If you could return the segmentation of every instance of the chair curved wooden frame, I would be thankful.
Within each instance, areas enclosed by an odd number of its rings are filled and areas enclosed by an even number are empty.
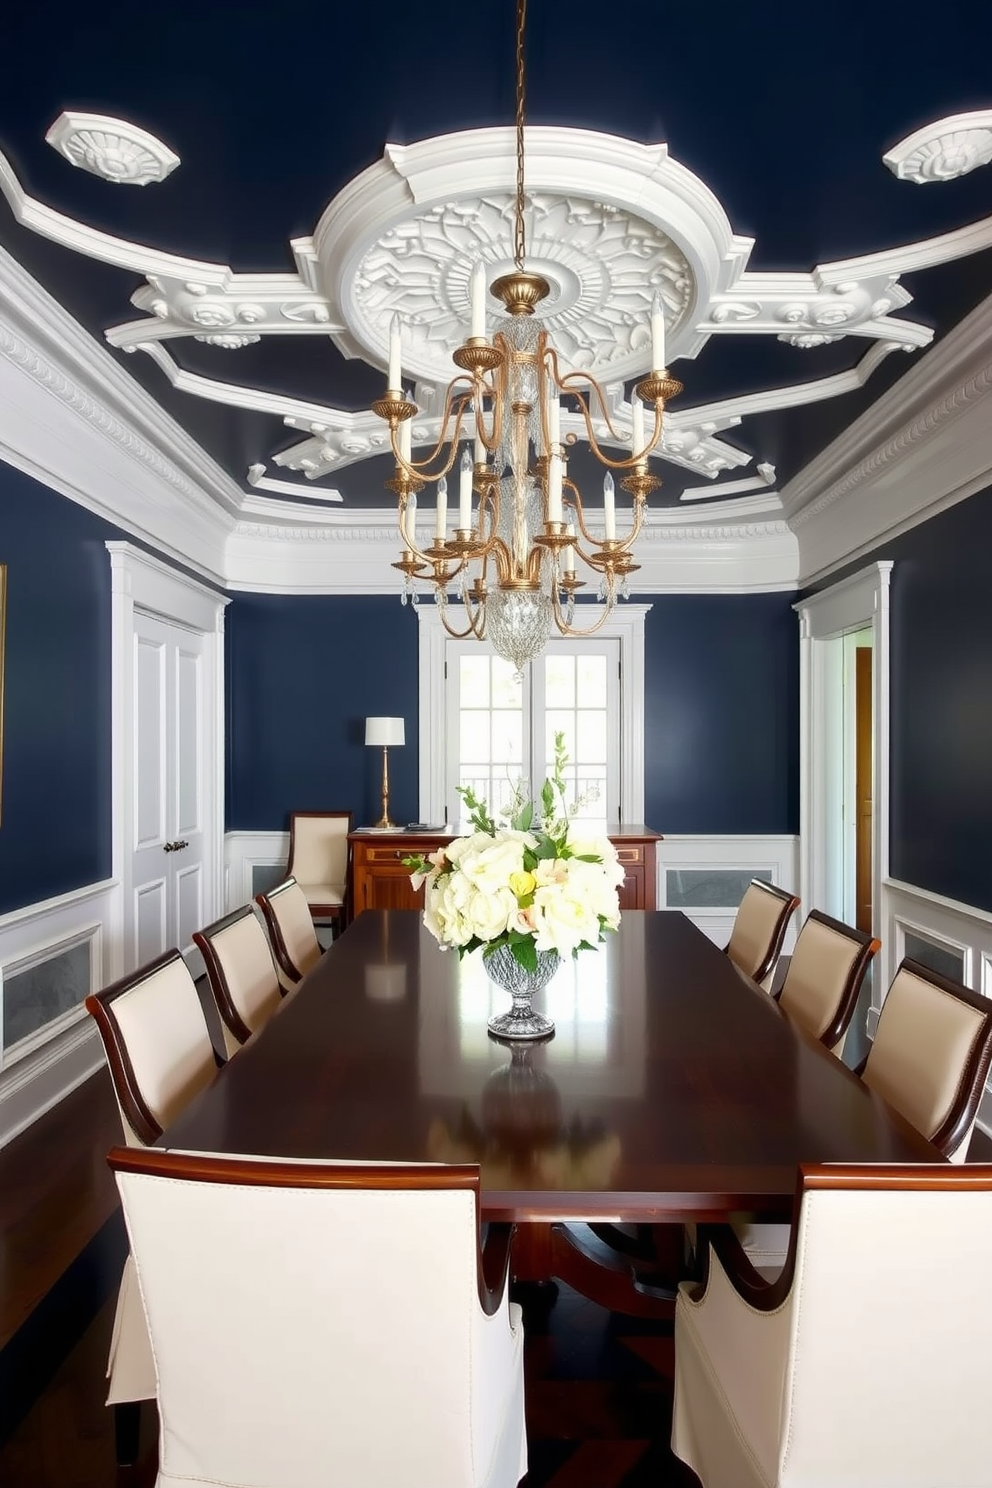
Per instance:
[[[897,1481],[918,1488],[940,1481],[980,1486],[988,1480],[989,1427],[981,1411],[981,1338],[992,1309],[992,1291],[983,1244],[992,1211],[992,1165],[933,1164],[801,1166],[789,1246],[782,1274],[767,1281],[755,1272],[730,1229],[702,1227],[704,1270],[702,1283],[682,1283],[676,1307],[673,1450],[706,1484],[763,1485]],[[929,1292],[925,1323],[913,1319],[910,1298],[930,1282],[936,1241],[946,1242],[953,1285]],[[942,1369],[921,1376],[919,1360],[941,1356]],[[935,1422],[960,1419],[962,1430],[942,1433]]]
[[[480,1169],[477,1165],[424,1163],[384,1164],[308,1161],[285,1162],[274,1159],[218,1156],[156,1148],[113,1147],[107,1157],[111,1170],[190,1182],[303,1189],[343,1189],[397,1191],[428,1190],[471,1190],[478,1224],[480,1209]],[[477,1228],[477,1277],[480,1306],[488,1316],[495,1315],[501,1304],[508,1279],[511,1244],[515,1227],[512,1223],[492,1222],[487,1225],[484,1244]]]
[[[936,1162],[932,1164],[879,1165],[834,1164],[800,1165],[790,1224],[789,1243],[782,1269],[772,1280],[762,1276],[752,1264],[731,1226],[703,1224],[698,1229],[700,1268],[698,1278],[686,1284],[697,1295],[707,1288],[710,1258],[715,1253],[739,1297],[759,1312],[774,1312],[784,1303],[792,1288],[796,1264],[799,1233],[798,1221],[804,1193],[821,1189],[862,1190],[972,1191],[992,1188],[992,1164],[955,1165]]]
[[[897,969],[892,986],[902,972],[907,972],[968,1006],[980,1014],[980,1021],[959,1078],[954,1097],[942,1122],[928,1139],[946,1157],[950,1157],[968,1137],[974,1124],[992,1063],[992,1000],[910,958],[904,958]],[[870,1050],[854,1071],[862,1077],[871,1058]],[[878,1023],[881,1028],[885,1006],[884,1002]]]
[[[286,987],[300,983],[306,970],[298,966],[291,955],[275,905],[279,896],[294,888],[299,889],[296,879],[291,875],[271,889],[256,894],[254,900],[261,913],[277,968]]]
[[[854,1014],[863,981],[872,960],[881,947],[881,942],[870,935],[813,908],[809,913],[799,935],[811,921],[822,925],[855,944],[858,948],[844,982],[834,1011],[829,1022],[819,1035],[819,1042],[832,1051],[836,1049],[846,1033]],[[789,984],[788,971],[782,985],[772,994],[780,1004]],[[782,1008],[788,1015],[788,1007]]]
[[[183,960],[179,949],[170,949],[137,970],[98,992],[87,995],[84,1005],[97,1024],[105,1050],[111,1075],[122,1112],[138,1138],[147,1145],[155,1142],[162,1134],[163,1128],[147,1103],[136,1075],[131,1057],[120,1025],[114,1011],[115,1002],[155,976],[168,966]],[[215,1064],[219,1066],[225,1062],[214,1049]]]
[[[325,903],[307,898],[313,918],[329,920],[343,928],[350,919],[350,851],[347,839],[352,829],[353,813],[347,810],[330,810],[326,811],[295,811],[290,813],[290,837],[286,876],[295,878],[306,893],[307,882],[301,879],[297,866],[298,846],[298,836],[297,823],[315,819],[332,819],[344,821],[342,834],[345,851],[345,868],[343,882],[342,903]]]
[[[800,898],[769,881],[755,878],[751,880],[738,909],[738,917],[745,900],[752,891],[768,896],[775,903],[775,916],[768,943],[754,970],[749,970],[740,964],[733,952],[734,930],[724,951],[744,973],[757,983],[763,984],[773,971],[778,961],[790,919],[801,903]]]
[[[224,1026],[230,1036],[228,1040],[229,1054],[233,1051],[229,1039],[234,1040],[236,1046],[244,1045],[252,1036],[253,1030],[248,1026],[236,1003],[225,968],[213,940],[223,931],[248,918],[257,926],[271,964],[273,977],[281,997],[283,993],[262,926],[255,915],[251,904],[247,904],[220,918],[204,929],[193,933],[193,940],[201,952],[212,993]]]

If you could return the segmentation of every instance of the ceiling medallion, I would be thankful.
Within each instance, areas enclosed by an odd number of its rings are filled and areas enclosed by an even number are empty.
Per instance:
[[[518,672],[545,648],[553,625],[565,636],[588,635],[599,629],[627,588],[628,576],[638,568],[631,555],[643,523],[648,494],[661,483],[648,469],[648,457],[660,444],[665,403],[683,390],[665,367],[665,304],[659,284],[643,314],[618,300],[612,335],[625,323],[640,355],[650,345],[652,371],[634,387],[629,453],[607,455],[596,429],[604,423],[611,446],[624,443],[611,423],[608,396],[585,367],[567,371],[552,337],[553,316],[542,324],[541,307],[552,298],[552,282],[537,271],[526,246],[524,29],[527,0],[517,0],[516,155],[512,267],[489,284],[489,293],[505,307],[491,335],[487,333],[487,261],[481,254],[470,263],[467,316],[444,329],[446,342],[459,338],[451,357],[458,371],[442,394],[441,432],[433,449],[415,462],[411,453],[418,407],[403,390],[404,326],[397,308],[411,292],[418,304],[424,277],[416,251],[399,251],[394,272],[378,279],[390,291],[385,305],[391,312],[386,390],[372,410],[388,423],[396,473],[386,483],[396,493],[403,552],[395,566],[404,576],[403,600],[416,599],[417,580],[430,582],[444,628],[453,637],[486,639]],[[604,467],[602,535],[589,529],[579,488],[567,475],[568,444],[561,435],[561,397],[564,393],[577,405],[590,450]],[[436,483],[436,520],[432,545],[417,546],[416,497],[428,482]],[[586,626],[576,625],[576,591],[585,587],[576,560],[598,580],[601,606],[585,609]],[[447,477],[457,464],[459,489],[455,532],[448,532]],[[621,485],[630,498],[630,519],[618,518],[613,471],[624,473]],[[571,342],[587,354],[596,346],[577,319]],[[457,622],[449,614],[449,586],[457,585],[463,609]],[[601,212],[592,236],[606,227]],[[629,241],[621,252],[637,255]]]
[[[73,165],[117,184],[143,185],[163,181],[180,163],[180,158],[154,135],[124,120],[102,115],[64,111],[46,133],[45,140]]]

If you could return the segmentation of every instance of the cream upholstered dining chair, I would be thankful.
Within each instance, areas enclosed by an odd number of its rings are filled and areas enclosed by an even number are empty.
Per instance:
[[[776,995],[780,1006],[795,1023],[836,1055],[841,1054],[847,1030],[853,1016],[864,977],[881,943],[873,937],[819,911],[811,910],[800,931],[782,985]]]
[[[798,897],[767,881],[753,879],[745,892],[737,912],[726,952],[737,968],[768,991],[771,984],[789,922],[801,902]]]
[[[726,1227],[712,1234],[704,1284],[682,1283],[676,1307],[673,1451],[695,1471],[705,1488],[828,1488],[864,1484],[876,1488],[987,1488],[992,1458],[992,1423],[983,1368],[984,1342],[992,1325],[992,1278],[987,1237],[992,1233],[992,1166],[803,1167],[797,1190],[797,1218],[786,1267],[777,1283],[762,1283],[754,1275]],[[946,1282],[935,1286],[935,1256]]]
[[[316,1483],[425,1488],[513,1488],[527,1471],[521,1317],[506,1288],[511,1226],[493,1224],[479,1249],[479,1167],[267,1160],[117,1148],[108,1159],[119,1184],[159,1374],[160,1450],[158,1488],[248,1482],[255,1488],[312,1488]]]
[[[289,991],[301,981],[304,974],[319,961],[322,954],[307,901],[295,879],[290,877],[274,887],[255,896],[268,936],[279,980],[284,991]]]
[[[857,1070],[863,1081],[929,1140],[944,1158],[964,1162],[992,1059],[992,1001],[912,960],[904,958],[885,997],[869,1053]],[[776,1276],[785,1262],[791,1227],[737,1216],[731,1224],[752,1265],[767,1279]]]
[[[343,928],[348,915],[348,835],[351,830],[352,814],[347,811],[325,811],[321,812],[294,812],[290,814],[290,847],[286,874],[295,878],[303,892],[314,919],[332,920],[336,931]]]
[[[267,1021],[281,1001],[283,993],[265,931],[249,903],[215,922],[203,930],[194,932],[193,940],[202,953],[210,987],[220,1015],[227,1052],[230,1058]]]
[[[174,949],[100,992],[86,997],[85,1006],[96,1022],[102,1040],[123,1125],[124,1140],[133,1147],[153,1143],[190,1100],[212,1081],[218,1064],[196,987],[179,951]],[[156,1376],[131,1255],[126,1261],[119,1292],[108,1365],[108,1405],[114,1405],[118,1461],[122,1464],[135,1460],[139,1419],[127,1406],[156,1396]]]
[[[964,1162],[992,1060],[992,1001],[908,958],[901,962],[883,1003],[872,1044],[858,1071],[863,1081],[933,1143],[952,1162]]]

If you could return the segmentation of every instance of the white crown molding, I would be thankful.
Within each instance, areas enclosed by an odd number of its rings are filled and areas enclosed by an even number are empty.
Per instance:
[[[233,526],[240,499],[239,489],[207,455],[115,361],[6,251],[0,251],[0,454],[15,466],[214,580],[220,579],[224,539]]]
[[[988,297],[782,490],[783,507],[800,543],[800,582],[806,584],[988,485],[992,468],[992,371],[987,354],[992,331],[992,296]]]
[[[882,157],[885,165],[901,180],[908,180],[916,184],[926,184],[954,179],[992,161],[992,110],[984,109],[944,117],[922,127],[905,137]]]
[[[180,158],[154,135],[126,120],[110,116],[65,110],[47,131],[44,139],[72,165],[97,175],[115,184],[144,185],[163,181],[180,163]]]
[[[312,513],[303,509],[300,525],[292,526],[287,522],[241,521],[228,540],[226,566],[229,590],[285,594],[400,595],[401,579],[389,566],[401,552],[394,513],[325,511],[316,525]],[[795,589],[798,572],[798,546],[794,535],[783,520],[738,521],[731,523],[685,524],[683,511],[650,512],[637,544],[638,573],[631,578],[631,593],[760,592]]]

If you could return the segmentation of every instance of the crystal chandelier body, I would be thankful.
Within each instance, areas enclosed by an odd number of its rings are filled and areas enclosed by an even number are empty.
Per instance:
[[[459,372],[446,388],[438,444],[420,460],[411,458],[411,421],[419,410],[402,389],[400,324],[392,318],[386,394],[371,406],[389,425],[396,473],[385,484],[396,493],[403,553],[394,566],[404,574],[404,601],[417,599],[416,582],[431,583],[445,630],[454,637],[485,639],[519,671],[545,647],[553,624],[562,635],[583,636],[595,633],[627,591],[627,577],[638,568],[631,553],[641,529],[648,495],[661,483],[648,469],[647,458],[660,442],[665,402],[683,389],[665,370],[665,323],[660,292],[655,295],[651,315],[652,371],[633,389],[629,455],[610,457],[595,436],[592,417],[607,427],[610,444],[626,447],[628,437],[614,428],[602,387],[586,372],[563,370],[548,333],[534,317],[534,309],[550,291],[546,279],[525,269],[524,198],[524,29],[526,0],[517,0],[516,139],[517,176],[514,221],[514,271],[495,280],[489,290],[507,312],[487,338],[485,266],[478,260],[472,271],[470,335],[452,354]],[[582,417],[590,449],[604,467],[602,537],[589,530],[579,489],[567,474],[567,452],[577,436],[560,437],[561,395],[570,396]],[[434,542],[421,549],[416,534],[417,495],[429,481],[438,483]],[[589,606],[591,624],[577,627],[575,595],[586,583],[578,577],[576,558],[598,579],[599,605]],[[621,487],[631,496],[631,513],[619,537],[613,471],[622,472]],[[448,531],[447,477],[458,462],[458,512],[453,534]],[[457,585],[464,611],[456,622],[449,609],[449,587]],[[462,444],[463,435],[474,442],[473,456]]]

